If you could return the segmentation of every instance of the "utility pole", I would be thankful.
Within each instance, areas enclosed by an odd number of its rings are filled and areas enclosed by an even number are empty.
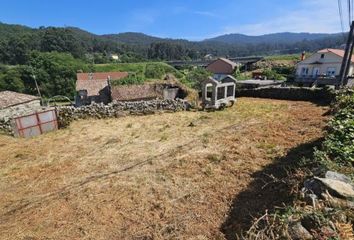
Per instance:
[[[42,98],[39,88],[36,78],[36,77],[33,73],[33,77],[35,84],[38,94],[42,101]]]
[[[340,77],[338,85],[336,87],[338,88],[336,89],[341,88],[347,85],[348,81],[348,76],[352,60],[353,51],[354,45],[354,20],[351,24],[351,26],[347,41],[345,52],[345,55],[344,55],[340,73]]]

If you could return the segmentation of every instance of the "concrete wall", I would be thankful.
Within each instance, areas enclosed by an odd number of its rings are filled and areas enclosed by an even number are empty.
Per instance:
[[[0,119],[4,119],[6,120],[17,116],[21,116],[26,115],[32,113],[37,110],[41,108],[40,101],[41,100],[35,100],[33,101],[21,104],[3,109],[0,110]]]

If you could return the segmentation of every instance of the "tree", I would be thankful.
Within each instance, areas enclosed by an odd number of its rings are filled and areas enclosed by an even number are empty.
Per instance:
[[[5,73],[5,74],[0,75],[0,90],[7,90],[19,92],[23,92],[25,91],[25,87],[23,81],[22,81],[20,72],[15,68],[11,69],[8,69]]]

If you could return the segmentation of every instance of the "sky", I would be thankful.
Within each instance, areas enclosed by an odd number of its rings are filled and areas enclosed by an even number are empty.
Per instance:
[[[192,40],[200,40],[220,35],[232,33],[240,33],[250,35],[259,35],[280,32],[296,32],[333,33],[342,32],[338,10],[337,0],[202,0],[103,0],[99,1],[87,0],[0,0],[0,22],[12,24],[19,24],[32,27],[49,26],[74,26],[98,34],[104,34],[126,32],[141,32],[151,35],[169,38],[180,38]],[[344,27],[348,28],[347,20]]]

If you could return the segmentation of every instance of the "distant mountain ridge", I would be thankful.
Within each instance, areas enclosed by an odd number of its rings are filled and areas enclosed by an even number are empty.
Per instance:
[[[245,44],[278,43],[294,43],[304,41],[304,40],[309,41],[317,40],[332,37],[337,37],[343,34],[341,33],[312,33],[304,32],[300,33],[286,32],[275,33],[253,36],[237,33],[221,35],[219,36],[199,41],[191,41],[184,39],[163,38],[149,35],[144,33],[136,32],[126,32],[114,34],[108,34],[98,35],[76,27],[62,27],[79,35],[87,37],[93,37],[111,40],[117,42],[127,44],[136,44],[149,45],[154,42],[169,41],[181,41],[198,43],[209,42],[216,42],[228,44]],[[7,36],[12,33],[16,33],[21,31],[32,32],[44,28],[31,28],[23,25],[13,24],[7,24],[0,22],[0,32],[2,36]]]
[[[252,44],[269,43],[294,43],[306,40],[308,41],[317,40],[330,37],[337,36],[341,35],[341,33],[328,34],[324,33],[299,33],[284,32],[278,33],[267,34],[256,36],[250,36],[242,34],[227,34],[204,40],[204,41],[215,42],[219,42],[231,44],[248,43]]]
[[[257,55],[289,54],[298,53],[304,51],[311,52],[326,48],[336,48],[342,45],[345,41],[342,34],[304,33],[292,33],[288,32],[268,34],[257,36],[250,36],[242,34],[228,34],[200,41],[192,41],[180,39],[163,38],[135,32],[129,32],[114,34],[106,34],[100,35],[92,33],[76,27],[47,27],[31,28],[26,26],[11,24],[0,23],[0,63],[15,64],[20,64],[25,62],[27,54],[34,50],[44,52],[49,52],[53,51],[70,53],[76,58],[80,58],[84,59],[89,55],[96,54],[100,54],[106,58],[111,53],[117,53],[121,55],[125,55],[132,61],[148,59],[159,60],[171,60],[200,59],[209,53],[215,56],[234,57]],[[104,62],[102,58],[96,56],[97,61]]]

